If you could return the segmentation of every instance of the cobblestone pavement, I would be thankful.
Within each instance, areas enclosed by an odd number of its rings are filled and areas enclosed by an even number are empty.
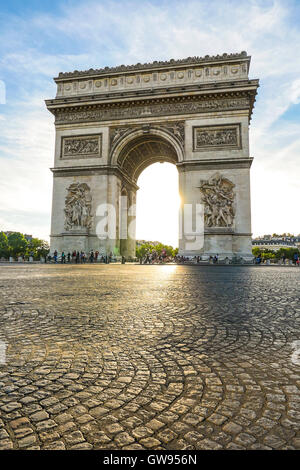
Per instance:
[[[299,287],[300,271],[293,267],[171,266],[86,265],[82,266],[37,265],[33,266],[8,266],[0,268],[0,340],[7,345],[5,364],[0,365],[0,449],[280,449],[300,449],[300,395],[300,367],[293,358],[294,342],[299,339]]]

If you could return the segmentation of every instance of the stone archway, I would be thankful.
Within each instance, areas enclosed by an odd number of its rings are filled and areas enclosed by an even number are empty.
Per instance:
[[[168,162],[177,165],[178,162],[183,161],[183,150],[179,135],[172,135],[172,130],[177,129],[176,124],[169,123],[169,125],[161,128],[155,126],[139,127],[141,126],[130,127],[114,128],[112,134],[112,139],[114,143],[111,150],[110,161],[111,166],[119,169],[128,179],[132,184],[136,184],[139,177],[143,170],[153,163],[162,162]],[[120,249],[120,254],[125,256],[126,258],[135,256],[135,214],[136,190],[132,185],[125,184],[124,179],[121,184],[119,217]]]
[[[180,194],[183,205],[191,209],[188,221],[183,220],[179,250],[180,255],[200,255],[204,258],[217,254],[221,257],[251,257],[250,170],[252,159],[249,154],[249,141],[248,130],[259,81],[248,79],[250,57],[243,53],[210,57],[192,57],[178,61],[156,62],[81,72],[61,73],[57,79],[57,98],[46,101],[47,108],[55,115],[56,137],[52,213],[51,236],[51,250],[66,251],[77,249],[87,251],[93,249],[107,254],[124,252],[133,257],[135,250],[134,222],[136,216],[128,210],[135,202],[138,175],[151,163],[165,161],[176,164],[178,169]],[[100,238],[97,228],[105,206],[110,207],[115,214],[115,230]],[[126,219],[133,229],[133,235],[124,242],[122,225]],[[202,237],[202,244],[192,244],[191,239],[199,233]],[[203,220],[203,227],[196,228],[199,217]],[[127,196],[127,209],[121,198]]]

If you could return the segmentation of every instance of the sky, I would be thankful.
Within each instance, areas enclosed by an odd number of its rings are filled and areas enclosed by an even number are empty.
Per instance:
[[[300,0],[151,0],[147,1],[107,0],[25,0],[0,1],[0,230],[16,230],[49,239],[52,190],[52,174],[48,169],[53,166],[54,146],[54,132],[53,117],[46,109],[44,100],[55,96],[56,90],[53,78],[60,72],[153,61],[245,51],[252,56],[249,78],[260,78],[260,85],[250,128],[250,154],[254,159],[251,172],[252,229],[254,236],[270,233],[300,233],[299,201],[300,169]],[[137,238],[155,240],[176,245],[177,233],[178,179],[176,168],[166,163],[149,166],[141,175],[138,182],[140,188],[137,200]],[[162,206],[170,208],[161,219]]]

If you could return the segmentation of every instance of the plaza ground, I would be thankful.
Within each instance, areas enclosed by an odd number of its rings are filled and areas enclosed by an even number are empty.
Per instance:
[[[300,374],[300,367],[295,344],[300,338],[299,270],[293,267],[235,266],[217,266],[57,265],[15,265],[0,267],[0,337],[2,348],[2,359],[0,363],[0,449],[300,449]]]

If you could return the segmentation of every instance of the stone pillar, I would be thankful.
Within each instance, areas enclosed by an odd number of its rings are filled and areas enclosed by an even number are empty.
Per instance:
[[[192,165],[178,165],[179,173],[179,189],[184,211],[182,215],[182,237],[179,243],[179,254],[185,256],[201,255],[203,259],[207,259],[211,256],[218,255],[223,259],[227,258],[241,257],[247,261],[252,260],[250,200],[250,187],[249,168],[223,168],[219,165],[218,169],[208,168],[200,162]],[[192,238],[189,233],[195,233]]]
[[[128,220],[128,235],[127,254],[128,254],[127,258],[131,258],[131,259],[135,258],[136,254],[136,191],[132,189],[129,193],[129,197]]]
[[[120,222],[120,254],[126,258],[135,258],[136,246],[136,190],[132,189],[125,189],[124,187],[121,193],[120,204],[119,216]]]

